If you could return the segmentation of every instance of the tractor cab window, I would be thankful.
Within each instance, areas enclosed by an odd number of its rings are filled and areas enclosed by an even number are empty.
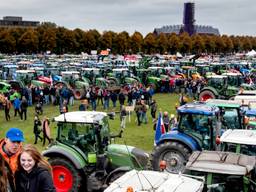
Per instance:
[[[68,144],[75,145],[83,151],[86,152],[95,152],[96,150],[95,146],[96,144],[95,128],[93,124],[75,123],[60,123],[58,124],[59,128],[59,132],[58,137],[57,139],[64,143]]]
[[[237,144],[231,143],[223,143],[221,147],[223,151],[227,151],[236,153],[237,152],[241,154],[252,156],[256,156],[256,146],[254,145]]]
[[[231,108],[226,108],[224,114],[223,112],[222,122],[223,126],[221,126],[225,129],[239,129],[241,126],[238,114],[237,109]]]
[[[179,129],[195,139],[201,147],[202,145],[203,149],[204,149],[208,150],[213,148],[212,138],[215,133],[213,131],[213,127],[215,127],[216,121],[216,117],[212,116],[208,116],[199,114],[184,114],[181,116],[181,120],[179,124]]]

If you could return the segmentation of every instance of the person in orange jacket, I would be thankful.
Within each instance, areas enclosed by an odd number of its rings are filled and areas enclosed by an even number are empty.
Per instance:
[[[9,167],[12,172],[13,175],[17,169],[17,164],[18,156],[21,152],[22,148],[22,142],[24,142],[24,138],[23,133],[20,129],[16,128],[10,128],[6,133],[6,137],[0,141],[0,153],[6,162],[7,165],[9,165]]]

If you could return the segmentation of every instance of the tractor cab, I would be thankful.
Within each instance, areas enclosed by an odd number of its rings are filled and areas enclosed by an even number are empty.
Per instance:
[[[232,130],[230,129],[226,131],[225,131],[221,137],[220,136],[221,147],[223,151],[228,151],[233,152],[239,154],[243,154],[251,156],[256,156],[256,134],[255,130],[244,130],[236,129]]]
[[[242,104],[239,102],[232,100],[213,99],[210,99],[206,101],[206,104],[210,106],[214,106],[220,108],[221,114],[222,128],[223,130],[228,129],[245,129],[244,116],[244,112],[242,108]]]
[[[196,102],[194,103],[189,103],[182,106],[177,109],[178,115],[178,126],[171,128],[171,131],[158,135],[159,131],[156,130],[155,139],[155,147],[152,154],[152,165],[154,170],[159,170],[159,164],[162,160],[166,161],[166,170],[169,172],[176,172],[176,173],[184,171],[185,165],[189,157],[193,151],[210,150],[214,150],[218,148],[218,144],[217,142],[221,133],[220,109],[218,107],[206,105],[205,103],[201,102]]]
[[[182,133],[184,133],[197,141],[197,142],[202,149],[214,149],[215,147],[215,142],[216,134],[219,135],[220,130],[215,129],[217,125],[218,117],[219,113],[219,109],[215,107],[211,107],[204,105],[206,104],[198,103],[191,103],[193,104],[189,104],[179,107],[178,110],[178,131]]]
[[[25,85],[29,85],[27,84],[31,83],[32,80],[36,79],[36,77],[37,75],[35,70],[17,70],[16,73],[16,80],[18,81],[22,81]]]
[[[58,132],[56,140],[69,145],[75,145],[87,155],[94,153],[101,154],[108,144],[110,138],[109,131],[109,126],[108,122],[107,117],[104,113],[89,113],[83,116],[82,117],[80,112],[70,112],[72,113],[67,113],[54,118],[57,123],[58,128]],[[69,120],[72,118],[73,122]]]
[[[186,78],[190,78],[194,80],[198,80],[202,79],[201,75],[197,72],[197,69],[193,66],[182,66],[182,73],[185,74]]]
[[[205,64],[197,64],[196,67],[197,71],[201,76],[205,77],[209,74],[213,74],[212,70],[213,72],[212,66]]]

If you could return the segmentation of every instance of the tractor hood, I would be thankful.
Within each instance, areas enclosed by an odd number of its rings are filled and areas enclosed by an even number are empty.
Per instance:
[[[190,192],[198,192],[202,191],[204,183],[204,179],[198,180],[194,179],[187,176],[165,172],[149,171],[139,171],[133,170],[128,172],[119,178],[110,185],[104,192],[128,192],[127,188],[132,188],[132,191],[141,192],[185,192],[183,191]]]
[[[111,161],[114,166],[127,166],[133,168],[140,169],[145,168],[148,162],[149,158],[149,154],[148,154],[142,150],[135,147],[125,145],[113,144],[109,144],[107,148],[107,155],[108,157]]]

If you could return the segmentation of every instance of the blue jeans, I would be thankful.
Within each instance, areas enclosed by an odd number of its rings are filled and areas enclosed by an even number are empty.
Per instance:
[[[104,109],[109,109],[109,100],[107,99],[108,100],[104,100]]]
[[[96,104],[96,100],[91,100],[91,104],[93,112],[94,111],[96,111],[96,106],[97,108]]]

